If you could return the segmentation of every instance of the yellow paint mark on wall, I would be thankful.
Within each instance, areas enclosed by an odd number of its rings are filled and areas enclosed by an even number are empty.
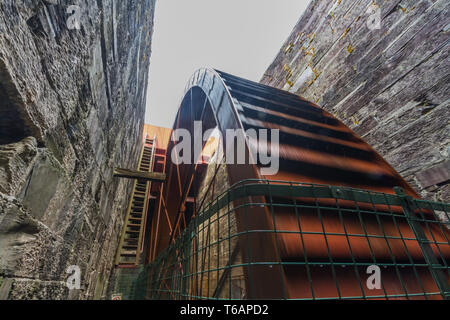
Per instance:
[[[291,87],[293,87],[294,83],[289,80],[286,80],[286,83]]]
[[[313,95],[314,99],[313,99],[316,104],[318,104],[319,100],[320,102],[320,97],[317,97],[315,93]]]
[[[412,11],[417,7],[415,6],[414,6],[409,9],[406,8],[401,6],[402,5],[398,5],[397,8],[398,9],[400,10],[405,14]]]
[[[315,57],[316,53],[315,55],[315,48],[313,47],[309,50],[305,50],[305,56],[310,55],[313,57]]]
[[[341,37],[342,38],[346,37],[346,36],[350,30],[352,28],[348,27],[345,31]]]
[[[286,82],[291,88],[294,84],[290,79],[292,76],[292,72],[290,68],[286,63],[283,67],[284,71],[287,72],[287,73],[285,77]]]
[[[292,76],[292,71],[288,65],[287,67],[286,63],[283,67],[284,71],[288,73],[286,74],[285,78],[288,83],[290,82],[289,80]]]
[[[294,45],[291,41],[288,46],[286,48],[284,52],[286,54],[290,53],[291,51],[292,53],[292,50],[294,46]]]
[[[308,46],[311,44],[316,36],[316,35],[315,31],[314,33],[310,34],[307,35],[307,37],[309,40]]]
[[[311,60],[308,64],[314,74],[314,78],[310,81],[308,83],[308,87],[312,85],[317,79],[320,76],[321,72],[320,72],[314,67],[313,66]]]
[[[347,48],[347,51],[351,54],[354,50],[355,48],[350,45],[352,44],[349,44]]]

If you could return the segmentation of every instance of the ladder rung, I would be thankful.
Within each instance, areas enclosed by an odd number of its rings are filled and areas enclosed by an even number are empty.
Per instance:
[[[133,251],[127,252],[121,252],[120,256],[129,257],[135,257],[137,254],[137,250]]]
[[[132,262],[126,261],[127,262],[121,261],[120,260],[118,266],[124,268],[135,268],[136,266],[136,262]]]
[[[138,245],[137,247],[137,243],[136,245],[123,245],[122,248],[133,249],[137,249]]]
[[[146,194],[147,193],[138,191],[136,192],[135,193],[135,197],[137,194],[137,197],[141,197],[145,199]]]
[[[136,257],[137,255],[137,253],[121,253],[120,256],[123,257]]]
[[[126,226],[131,227],[139,227],[142,225],[138,224],[129,224]]]
[[[133,226],[127,226],[128,230],[127,228],[127,231],[134,232],[140,232],[140,226],[137,227]]]
[[[140,225],[138,226],[133,226],[127,225],[127,228],[130,228],[127,230],[132,231],[139,231],[140,227]]]

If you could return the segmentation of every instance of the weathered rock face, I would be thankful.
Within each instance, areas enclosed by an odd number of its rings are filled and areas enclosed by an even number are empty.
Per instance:
[[[140,136],[143,128],[155,0],[2,0],[0,4],[0,298],[18,299],[22,298],[69,299],[101,298],[105,295],[131,186],[129,181],[112,178],[113,167],[135,167],[138,156]],[[77,265],[81,270],[81,290],[69,290],[66,285],[67,267]]]
[[[449,101],[450,83],[449,40],[450,36],[449,23],[450,2],[445,0],[409,1],[357,0],[313,0],[260,82],[294,92],[320,105],[342,120],[377,150],[425,198],[450,202],[449,168],[450,132],[448,121],[450,114]],[[380,23],[376,23],[379,15]]]

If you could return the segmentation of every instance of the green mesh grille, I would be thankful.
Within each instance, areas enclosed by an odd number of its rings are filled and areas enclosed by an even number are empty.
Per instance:
[[[194,218],[178,239],[141,272],[133,285],[133,299],[253,299],[256,295],[252,290],[256,282],[268,280],[255,275],[255,270],[263,268],[279,268],[279,281],[282,292],[278,299],[444,299],[449,298],[449,220],[450,204],[417,200],[403,194],[402,188],[395,188],[395,195],[350,188],[276,181],[246,180],[233,186],[208,205],[205,210]],[[265,207],[274,228],[259,230],[237,227],[236,215],[246,215],[257,207]],[[256,236],[274,238],[276,259],[266,261],[252,259],[255,248],[249,245],[249,239]],[[381,288],[373,291],[367,289],[367,267],[375,265],[381,269]],[[289,217],[289,224],[279,223],[282,215]],[[314,250],[316,241],[322,256],[317,255]],[[288,251],[298,252],[292,256],[285,256]],[[314,220],[315,229],[309,227]],[[339,242],[342,249],[336,249]]]

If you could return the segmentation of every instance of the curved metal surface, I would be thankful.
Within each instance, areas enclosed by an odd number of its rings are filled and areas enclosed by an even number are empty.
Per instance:
[[[394,194],[393,188],[400,185],[408,195],[418,199],[417,194],[387,162],[370,146],[335,117],[315,104],[287,92],[239,78],[223,72],[210,69],[200,69],[190,78],[173,129],[183,128],[194,134],[194,121],[203,121],[203,132],[217,126],[227,146],[225,130],[230,129],[280,129],[280,171],[272,176],[263,176],[260,172],[260,164],[227,165],[228,183],[232,185],[247,179],[263,179],[325,184],[335,186],[345,186]],[[195,163],[199,155],[194,154],[190,165],[175,165],[169,160],[174,144],[171,140],[167,153],[168,167],[168,179],[163,194],[165,207],[155,230],[157,238],[150,254],[153,259],[174,240],[181,229],[181,216],[198,167]],[[300,295],[306,284],[306,280],[297,268],[280,266],[280,268],[269,266],[251,266],[252,276],[262,281],[254,281],[249,297],[255,299],[294,298]],[[244,262],[271,261],[288,261],[299,259],[304,253],[298,239],[285,234],[276,236],[271,233],[255,233],[241,248],[251,245],[253,252],[251,257],[242,249]],[[238,230],[291,230],[299,233],[295,215],[287,208],[272,209],[276,218],[272,219],[272,213],[267,206],[253,208],[248,213],[241,209],[236,210]],[[388,244],[381,238],[371,240],[376,255],[382,259],[388,258],[388,248],[391,244],[395,254],[401,261],[406,255],[395,243]],[[311,254],[319,259],[325,259],[331,255],[327,244],[323,243],[313,236],[305,237],[306,246],[312,248]],[[369,261],[374,252],[365,238],[354,238],[352,245],[357,249],[356,258]],[[337,257],[348,257],[347,242],[337,236],[331,239],[333,254]],[[311,230],[324,227],[314,216],[314,211],[304,210],[301,214],[303,220]],[[234,200],[234,208],[246,202],[259,203],[268,202],[263,196],[249,196],[249,198]],[[324,213],[325,221],[329,228],[339,225],[338,217]],[[349,222],[355,232],[361,232],[356,215]],[[259,141],[248,141],[245,147],[247,156]],[[366,223],[377,234],[377,221],[371,220]],[[420,250],[412,245],[410,249],[420,259]],[[327,290],[327,280],[320,285],[325,297]],[[409,235],[407,224],[399,227]],[[392,222],[386,221],[386,226],[393,227]],[[249,272],[248,267],[245,272],[248,280]]]

